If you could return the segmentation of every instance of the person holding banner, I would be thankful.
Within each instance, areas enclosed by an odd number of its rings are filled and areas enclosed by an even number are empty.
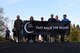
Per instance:
[[[31,34],[33,33],[28,34],[30,33],[27,34],[28,38],[28,41],[31,43],[35,42],[36,36],[36,35]],[[34,19],[32,15],[30,18],[30,22],[33,23]],[[32,27],[33,25],[34,24],[29,25]]]
[[[43,40],[43,42],[47,42],[47,35],[41,35]],[[44,18],[42,16],[41,19],[42,24],[40,24],[44,26],[43,21],[44,23]]]
[[[21,42],[22,36],[22,29],[23,23],[21,19],[20,20],[20,15],[17,15],[17,18],[14,23],[14,29],[16,33],[16,36],[18,36],[18,42]]]
[[[59,35],[55,35],[55,42],[58,42],[59,38]],[[60,22],[58,15],[55,16],[56,22]],[[58,33],[57,32],[57,34],[58,34]]]
[[[53,18],[54,16],[55,15],[51,14],[51,18],[48,19],[49,22],[55,22],[56,20],[57,19]]]
[[[64,13],[62,21],[65,22],[69,22],[69,19],[67,19],[67,15],[65,14]],[[61,42],[65,42],[65,38],[64,40],[65,36],[65,35],[62,34],[61,37]]]
[[[48,22],[56,22],[56,19],[55,19],[53,14],[51,14],[51,18],[48,19]],[[51,42],[55,41],[55,35],[50,35],[50,36],[51,41],[50,39]]]
[[[65,14],[64,13],[62,21],[68,22],[69,20],[68,18],[67,20],[67,15]]]

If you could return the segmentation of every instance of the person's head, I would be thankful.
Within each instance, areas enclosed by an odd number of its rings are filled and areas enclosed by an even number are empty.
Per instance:
[[[30,21],[33,21],[34,19],[32,15],[30,18]]]
[[[65,14],[64,13],[63,18],[66,19],[67,15]]]
[[[17,15],[17,19],[20,19],[20,15]]]
[[[51,14],[51,18],[55,17],[53,16],[55,15]]]
[[[58,20],[58,15],[57,16],[56,14],[55,19]]]
[[[41,21],[44,21],[44,19],[45,18],[41,17]]]

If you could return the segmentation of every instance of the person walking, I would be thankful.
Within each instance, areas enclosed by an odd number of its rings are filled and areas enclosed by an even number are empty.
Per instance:
[[[5,39],[8,40],[9,40],[10,32],[10,31],[7,27],[6,32],[6,34]]]
[[[49,25],[52,25],[49,23],[56,22],[56,19],[55,19],[53,14],[51,14],[51,18],[48,19]],[[54,42],[53,41],[55,42],[55,36],[56,35],[52,34],[48,36],[50,37],[50,42]],[[53,33],[53,32],[54,31],[50,32]]]
[[[21,42],[22,36],[22,29],[23,23],[21,19],[20,20],[20,15],[17,15],[16,19],[17,18],[14,22],[14,27],[16,34],[17,37],[18,35],[18,42]]]
[[[67,15],[65,14],[64,13],[62,21],[65,22],[69,22],[69,19],[67,19]],[[65,36],[63,33],[61,36],[61,42],[65,42],[65,38],[64,40]]]

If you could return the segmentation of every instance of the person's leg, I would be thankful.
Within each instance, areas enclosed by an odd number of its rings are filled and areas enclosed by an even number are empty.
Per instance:
[[[51,42],[54,42],[55,40],[55,36],[53,35],[51,35]]]
[[[36,39],[37,35],[33,35],[34,37],[34,42],[36,42]]]
[[[59,42],[59,35],[56,35],[56,42]]]
[[[18,33],[18,38],[19,42],[22,42],[23,37],[22,34],[22,30],[19,30]]]
[[[5,39],[8,40],[9,40],[9,36],[10,35],[6,34]]]
[[[65,42],[64,38],[65,36],[66,35],[61,35],[61,42]]]
[[[28,42],[28,39],[26,34],[24,37],[23,35],[23,41],[24,43]]]
[[[47,35],[44,35],[44,39],[43,37],[45,43],[46,41],[47,43]]]
[[[17,31],[18,41],[19,42],[21,42],[21,38],[20,31]]]
[[[47,39],[48,42],[51,42],[51,35],[47,35],[48,38]]]
[[[59,42],[59,35],[56,35],[56,42]]]
[[[18,41],[19,42],[20,42],[20,38],[19,31],[17,31]]]
[[[15,36],[13,37],[15,42],[18,42],[18,38],[19,37]]]
[[[53,41],[56,42],[57,42],[57,35],[53,35]]]
[[[35,40],[37,43],[39,35],[36,35]]]
[[[30,34],[30,43],[33,43],[34,42],[34,38],[33,34]]]
[[[47,35],[45,35],[45,41],[47,41]]]
[[[9,36],[10,38],[10,34],[9,33],[7,37],[8,39],[9,40],[10,40]]]
[[[53,41],[56,42],[56,35],[53,35]]]
[[[7,40],[7,35],[5,35],[5,39]]]
[[[27,34],[28,42],[30,42],[30,35]]]
[[[33,42],[37,42],[35,41],[36,39],[36,35],[31,35],[32,37]]]
[[[42,41],[43,43],[45,39],[45,35],[41,35]]]
[[[15,42],[18,42],[18,37],[16,33],[16,32],[17,31],[13,32],[13,37]]]
[[[16,42],[16,37],[15,36],[13,37],[15,42]]]

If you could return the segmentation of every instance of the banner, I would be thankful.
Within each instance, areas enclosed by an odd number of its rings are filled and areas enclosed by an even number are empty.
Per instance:
[[[42,21],[31,21],[33,22],[29,21],[24,21],[23,24],[23,35],[30,34],[37,35],[41,35],[39,34],[44,35],[69,35],[70,33],[70,22],[61,22],[63,21],[58,22],[54,22]]]

